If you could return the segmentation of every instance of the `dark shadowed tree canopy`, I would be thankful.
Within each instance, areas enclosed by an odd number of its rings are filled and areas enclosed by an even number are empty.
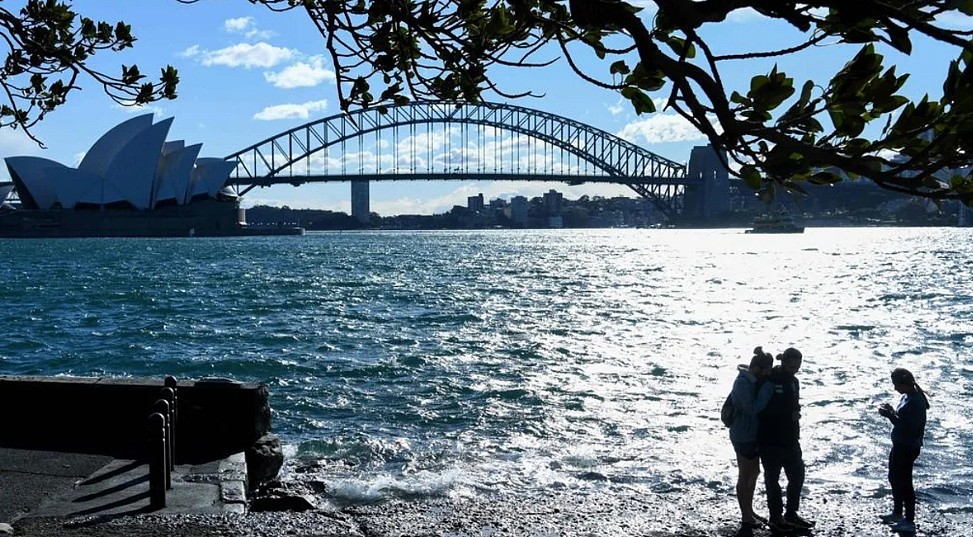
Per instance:
[[[865,177],[888,189],[935,199],[959,199],[972,204],[971,156],[973,152],[973,32],[943,22],[973,16],[973,0],[828,0],[797,2],[785,0],[654,0],[651,13],[619,0],[248,0],[276,11],[303,10],[319,31],[336,69],[340,108],[380,107],[428,98],[474,102],[496,95],[509,99],[532,95],[507,91],[495,83],[496,68],[527,68],[561,62],[584,80],[621,94],[639,114],[655,113],[654,97],[690,122],[716,146],[726,150],[733,172],[770,196],[780,189],[802,193],[804,183],[830,184],[848,177]],[[94,77],[116,101],[141,102],[174,95],[176,71],[166,68],[157,84],[142,83],[137,67],[124,67],[117,79],[86,69],[85,60],[100,49],[125,49],[133,40],[124,22],[113,26],[80,18],[59,2],[32,0],[19,17],[0,10],[9,50],[3,80],[9,103],[2,108],[3,126],[28,127],[63,102],[81,72]],[[748,9],[793,28],[799,39],[786,49],[723,54],[712,49],[702,35],[709,25],[726,24],[727,16]],[[849,51],[850,61],[825,80],[799,80],[780,69],[754,73],[747,90],[735,91],[724,84],[727,72],[747,68],[747,60],[785,59],[817,45]],[[942,95],[911,98],[902,92],[909,73],[898,73],[882,52],[912,54],[933,41],[953,51],[942,75]],[[593,54],[603,61],[594,71],[585,72],[574,58]]]
[[[134,39],[129,25],[122,22],[113,24],[79,16],[68,3],[51,0],[28,0],[20,11],[12,12],[0,6],[0,35],[6,46],[6,58],[0,72],[3,94],[0,104],[0,128],[21,128],[32,140],[41,143],[30,131],[47,114],[66,102],[70,93],[81,87],[81,78],[92,78],[114,101],[124,105],[144,104],[162,98],[174,99],[178,79],[176,70],[170,66],[165,67],[156,83],[146,82],[137,65],[122,66],[118,75],[113,76],[88,67],[91,57],[102,50],[119,51],[132,46]]]
[[[274,10],[303,9],[319,30],[337,70],[340,108],[378,106],[429,98],[474,102],[492,93],[506,98],[522,97],[494,84],[491,67],[529,67],[563,61],[582,79],[622,94],[640,115],[655,113],[654,97],[662,97],[666,108],[675,111],[727,152],[734,171],[750,185],[772,196],[779,188],[803,193],[802,183],[830,184],[848,177],[865,177],[886,188],[936,199],[973,200],[970,166],[973,142],[973,84],[971,32],[942,23],[950,16],[973,16],[973,0],[830,0],[797,2],[784,0],[655,0],[652,16],[621,0],[354,0],[249,0]],[[793,27],[801,39],[785,50],[753,50],[729,56],[715,53],[700,34],[707,25],[723,24],[734,11],[749,9]],[[788,57],[818,44],[853,49],[853,58],[827,80],[799,81],[779,69],[754,74],[746,93],[732,91],[722,82],[730,69],[741,69],[747,59]],[[886,62],[882,50],[912,54],[914,44],[932,40],[953,48],[952,62],[942,75],[942,96],[911,99],[900,93],[908,76]],[[594,54],[604,62],[597,72],[583,72],[573,58],[579,53]]]

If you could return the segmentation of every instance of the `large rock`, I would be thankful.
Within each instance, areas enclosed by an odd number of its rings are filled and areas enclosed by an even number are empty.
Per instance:
[[[284,458],[281,442],[277,435],[269,433],[257,439],[245,452],[248,477],[249,490],[254,491],[275,480],[283,464]]]

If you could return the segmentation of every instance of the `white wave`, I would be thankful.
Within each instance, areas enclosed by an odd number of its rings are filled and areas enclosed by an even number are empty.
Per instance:
[[[375,501],[387,499],[391,497],[415,497],[446,496],[462,479],[462,472],[452,469],[441,473],[422,471],[409,475],[397,475],[383,474],[364,477],[360,479],[340,479],[328,483],[330,492],[334,497],[356,501]]]

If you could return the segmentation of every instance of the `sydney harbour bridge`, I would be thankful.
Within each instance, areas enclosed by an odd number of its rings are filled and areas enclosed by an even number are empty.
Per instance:
[[[520,106],[489,103],[417,102],[388,107],[385,114],[374,108],[323,118],[285,131],[225,157],[237,164],[226,183],[242,195],[255,188],[280,184],[298,185],[315,182],[496,180],[562,182],[574,185],[585,183],[614,183],[626,186],[655,205],[669,220],[688,219],[705,220],[728,209],[729,181],[724,162],[710,146],[694,147],[687,166],[660,156],[605,131],[568,118]]]

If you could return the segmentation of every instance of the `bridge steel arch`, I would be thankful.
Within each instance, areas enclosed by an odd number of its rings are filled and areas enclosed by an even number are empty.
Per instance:
[[[468,179],[483,180],[499,179],[567,182],[571,184],[598,182],[622,184],[654,203],[670,220],[682,214],[685,188],[700,182],[687,176],[686,166],[655,154],[598,128],[558,115],[514,105],[491,103],[476,104],[441,101],[421,101],[389,107],[384,114],[373,108],[358,110],[313,121],[268,138],[225,157],[237,165],[225,184],[235,187],[241,196],[255,187],[288,183],[296,186],[304,183],[362,180],[448,180]],[[381,174],[328,174],[294,173],[292,165],[328,148],[367,134],[397,127],[436,123],[486,126],[525,135],[565,151],[594,166],[601,173],[544,173],[531,175],[515,173],[403,173],[399,171]]]

